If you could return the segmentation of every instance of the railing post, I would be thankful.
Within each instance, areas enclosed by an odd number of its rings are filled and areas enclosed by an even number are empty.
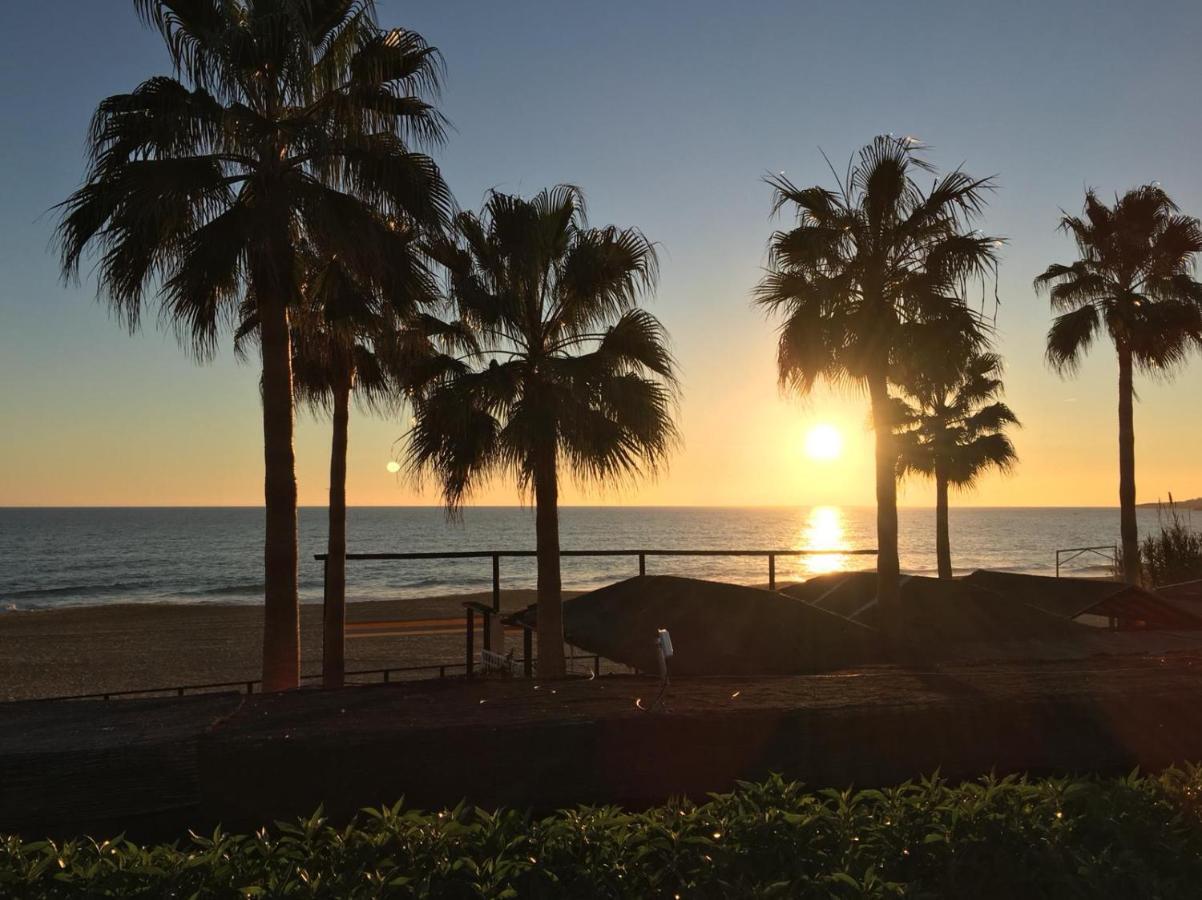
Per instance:
[[[769,590],[774,591],[776,590],[775,559],[775,554],[769,553],[768,558]]]
[[[643,552],[638,555],[639,569],[639,576],[646,576],[646,556]]]
[[[524,655],[523,664],[523,673],[525,677],[530,678],[533,674],[533,662],[532,658],[533,650],[533,631],[529,628],[523,628],[523,651]]]
[[[466,655],[465,660],[466,670],[466,674],[469,678],[473,675],[474,657],[474,630],[475,618],[474,611],[469,607],[466,612]]]
[[[599,654],[594,656],[594,665],[593,669],[595,677],[600,675],[600,658]]]
[[[501,606],[500,577],[500,555],[495,553],[492,556],[492,584],[493,606],[494,611],[500,612]]]
[[[390,669],[384,669],[382,674],[384,675],[382,679],[384,683],[389,683],[390,679]]]
[[[482,633],[482,639],[483,649],[487,651],[492,649],[492,630],[493,626],[492,617],[489,613],[481,613]]]

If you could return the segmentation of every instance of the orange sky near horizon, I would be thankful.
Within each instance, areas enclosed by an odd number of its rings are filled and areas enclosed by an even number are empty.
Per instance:
[[[128,341],[118,372],[103,383],[77,385],[69,419],[56,414],[49,404],[25,418],[0,449],[0,506],[260,505],[262,477],[258,402],[254,367],[224,361],[204,368],[191,364],[169,341],[152,333]],[[725,363],[742,377],[733,381],[677,340],[686,390],[679,417],[684,442],[657,479],[609,488],[567,483],[560,498],[565,505],[774,506],[873,505],[872,437],[866,397],[819,388],[809,400],[780,396],[774,380],[771,327],[748,309],[732,303],[730,318],[745,317],[761,335]],[[1101,347],[1077,379],[1062,381],[1035,359],[1009,369],[1007,398],[1025,424],[1013,434],[1021,461],[1013,477],[985,476],[974,493],[952,496],[954,506],[1111,506],[1117,503],[1117,440],[1112,422],[1114,361]],[[1202,494],[1196,448],[1202,446],[1202,424],[1180,415],[1182,398],[1191,394],[1202,367],[1197,362],[1172,384],[1142,381],[1136,413],[1138,482],[1141,502],[1163,498],[1171,491],[1180,499]],[[375,419],[357,412],[352,415],[347,491],[350,505],[436,505],[441,501],[433,484],[421,488],[385,469],[405,423]],[[297,417],[297,471],[301,505],[324,506],[328,487],[328,423],[303,412]],[[807,430],[820,422],[837,428],[844,442],[838,460],[811,460],[804,450]],[[475,493],[472,504],[513,505],[524,502],[514,486],[496,481]],[[899,499],[902,505],[925,506],[933,503],[933,490],[925,481],[905,481]]]

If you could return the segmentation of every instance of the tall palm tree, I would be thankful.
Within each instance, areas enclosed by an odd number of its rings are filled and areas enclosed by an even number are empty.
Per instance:
[[[1018,461],[1012,442],[1005,433],[1006,427],[1020,424],[1010,408],[998,399],[1002,392],[1002,361],[996,354],[973,350],[966,356],[951,353],[939,366],[928,363],[903,380],[903,389],[909,401],[898,399],[902,429],[898,435],[899,477],[911,473],[933,478],[936,486],[936,547],[939,578],[952,578],[948,514],[949,486],[970,491],[981,474],[992,468],[1008,473]]]
[[[1180,214],[1175,204],[1158,185],[1144,185],[1115,198],[1113,206],[1104,205],[1093,190],[1087,191],[1083,216],[1062,215],[1060,229],[1074,238],[1080,258],[1069,264],[1053,264],[1035,279],[1035,288],[1049,290],[1052,309],[1058,313],[1047,335],[1047,361],[1062,374],[1074,372],[1100,332],[1105,331],[1114,345],[1118,361],[1119,475],[1120,524],[1124,581],[1136,583],[1140,576],[1136,502],[1133,409],[1135,368],[1163,376],[1183,361],[1191,345],[1202,332],[1202,286],[1192,277],[1198,253],[1202,250],[1202,228],[1196,218]]]
[[[260,323],[266,507],[263,678],[265,690],[295,687],[299,677],[296,492],[293,446],[292,370],[289,317],[297,296],[295,248],[316,236],[361,272],[390,266],[397,232],[387,223],[397,221],[437,230],[449,216],[450,196],[434,162],[409,146],[441,138],[443,121],[423,98],[438,87],[438,53],[414,33],[377,27],[372,0],[136,0],[139,15],[162,34],[175,69],[172,76],[151,77],[132,91],[102,100],[89,133],[89,166],[85,184],[65,201],[59,231],[64,275],[77,276],[82,256],[89,247],[99,251],[99,289],[132,331],[138,325],[149,290],[157,289],[162,312],[197,357],[213,356],[222,325],[235,318],[241,297],[253,297]]]
[[[899,573],[896,489],[896,451],[893,438],[893,407],[888,387],[905,327],[938,316],[971,337],[978,332],[977,319],[963,298],[966,281],[995,272],[997,239],[967,228],[981,213],[993,180],[972,178],[960,170],[935,178],[925,191],[915,179],[932,168],[921,155],[923,148],[912,140],[881,136],[860,150],[833,191],[820,186],[799,188],[782,175],[767,179],[774,189],[774,214],[787,206],[794,210],[797,224],[789,230],[775,232],[770,239],[768,269],[756,291],[756,303],[784,317],[779,331],[778,370],[782,387],[807,395],[818,380],[868,390],[875,436],[878,561],[878,598],[886,618],[896,611]]]
[[[441,323],[421,311],[423,306],[434,304],[437,292],[422,255],[411,240],[397,247],[408,249],[393,267],[385,287],[358,277],[336,258],[323,258],[307,250],[298,256],[306,270],[300,275],[301,296],[290,315],[294,400],[319,414],[329,414],[332,423],[325,592],[323,607],[323,685],[327,688],[343,687],[345,676],[346,528],[346,479],[351,397],[365,410],[383,415],[399,411],[411,369],[427,352],[431,332],[427,322]],[[259,335],[258,312],[253,302],[243,303],[243,321],[234,339],[239,356]]]
[[[677,437],[672,412],[676,380],[662,325],[636,304],[656,283],[657,261],[653,245],[635,228],[589,227],[580,190],[562,184],[526,199],[491,191],[480,215],[463,212],[456,219],[455,239],[438,246],[435,256],[447,267],[450,296],[460,317],[475,330],[480,349],[457,357],[444,355],[430,367],[414,398],[416,423],[407,437],[413,471],[435,475],[449,509],[455,510],[473,487],[498,473],[515,478],[523,490],[532,489],[536,512],[538,672],[543,679],[564,674],[557,494],[563,469],[584,481],[611,482],[655,470]]]

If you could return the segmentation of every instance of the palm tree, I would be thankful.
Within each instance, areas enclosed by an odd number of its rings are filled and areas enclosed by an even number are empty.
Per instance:
[[[899,477],[911,473],[933,478],[936,486],[936,551],[939,578],[952,578],[948,515],[948,486],[971,491],[978,476],[992,468],[1008,473],[1018,460],[1012,443],[1004,431],[1007,426],[1020,424],[1010,408],[998,399],[1002,392],[1002,361],[996,354],[973,350],[966,357],[955,353],[945,357],[944,365],[931,365],[931,358],[902,385],[910,403],[898,399],[902,429],[898,435]]]
[[[1058,313],[1047,335],[1047,360],[1061,374],[1073,373],[1103,328],[1115,346],[1118,361],[1119,473],[1120,523],[1124,581],[1136,583],[1140,576],[1136,502],[1133,411],[1135,366],[1151,374],[1166,375],[1184,360],[1191,344],[1202,334],[1202,286],[1191,277],[1202,242],[1202,231],[1198,219],[1180,214],[1175,204],[1159,186],[1147,185],[1131,190],[1107,207],[1092,190],[1087,191],[1083,216],[1062,215],[1060,229],[1074,237],[1080,258],[1070,264],[1052,264],[1035,281],[1035,288],[1049,290],[1052,309]]]
[[[916,181],[917,174],[932,171],[914,140],[880,136],[861,150],[833,191],[819,186],[799,188],[782,175],[767,179],[774,189],[774,214],[789,205],[797,214],[794,228],[775,232],[770,240],[768,268],[756,291],[756,303],[783,316],[778,343],[778,370],[782,387],[807,395],[818,380],[868,390],[874,427],[878,550],[878,598],[885,616],[892,616],[896,608],[899,575],[895,448],[889,383],[905,327],[935,317],[952,323],[968,337],[978,334],[978,321],[963,298],[966,281],[997,271],[995,251],[1001,241],[966,228],[983,210],[985,193],[992,188],[992,179],[974,179],[959,169],[934,180],[926,191]]]
[[[263,680],[265,690],[295,687],[299,677],[296,490],[294,467],[290,311],[298,296],[296,256],[299,244],[317,238],[358,270],[382,275],[395,257],[396,221],[437,230],[449,216],[450,196],[435,164],[408,144],[438,141],[444,128],[440,116],[421,98],[437,88],[440,66],[438,53],[413,32],[378,29],[371,0],[136,0],[140,16],[163,34],[175,74],[150,78],[132,91],[102,100],[89,133],[89,166],[85,184],[65,201],[58,232],[65,276],[77,276],[82,256],[89,247],[99,251],[99,290],[132,331],[138,325],[149,289],[157,289],[163,315],[198,358],[213,356],[222,325],[235,319],[241,297],[253,298],[260,322],[266,506]]]
[[[455,239],[443,243],[434,253],[447,269],[450,296],[460,317],[475,330],[480,349],[457,357],[443,355],[428,370],[414,397],[416,423],[407,436],[413,472],[434,474],[449,510],[454,511],[474,486],[498,473],[515,478],[522,489],[532,489],[536,512],[538,673],[545,679],[564,675],[557,495],[563,468],[581,480],[604,483],[654,471],[676,440],[672,413],[676,380],[661,323],[635,303],[656,284],[657,262],[653,245],[635,228],[589,227],[580,190],[561,184],[528,200],[494,191],[488,194],[482,214],[462,213],[456,219]]]
[[[386,297],[381,287],[358,277],[339,261],[306,252],[299,254],[306,271],[300,276],[301,298],[290,314],[294,400],[319,414],[330,414],[332,426],[325,589],[323,608],[323,685],[327,688],[343,687],[345,674],[346,535],[346,478],[351,396],[366,410],[382,415],[399,411],[410,370],[427,353],[432,317],[421,313],[422,306],[433,304],[437,292],[422,255],[411,241],[402,245],[409,250],[392,269]],[[235,349],[241,356],[259,334],[258,312],[253,302],[243,303],[243,321],[235,337]],[[404,281],[394,277],[401,272],[408,272]]]

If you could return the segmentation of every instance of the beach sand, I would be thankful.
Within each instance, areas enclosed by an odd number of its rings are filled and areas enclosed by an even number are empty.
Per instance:
[[[152,603],[80,607],[0,613],[0,701],[255,679],[261,676],[262,607],[242,605]],[[491,592],[348,604],[348,634],[346,659],[347,671],[464,662],[463,602],[471,600],[491,605]],[[321,606],[315,603],[301,606],[302,675],[321,672]],[[506,612],[520,609],[535,601],[532,590],[502,591],[502,607]],[[403,634],[389,627],[354,629],[355,622],[422,622],[419,633]],[[512,634],[507,645],[522,654],[520,637]],[[477,656],[481,645],[477,618]]]

